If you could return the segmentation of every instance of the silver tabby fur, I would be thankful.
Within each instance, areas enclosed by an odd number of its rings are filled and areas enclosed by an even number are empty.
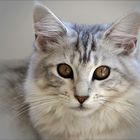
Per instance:
[[[138,58],[139,50],[136,41],[140,24],[140,13],[135,11],[118,20],[114,23],[109,25],[95,25],[91,26],[68,23],[63,23],[48,9],[42,5],[36,5],[34,11],[34,21],[35,33],[37,37],[34,43],[35,48],[30,60],[26,63],[24,62],[19,65],[9,65],[1,69],[0,84],[0,104],[8,104],[0,110],[4,110],[5,116],[13,116],[9,113],[18,114],[14,126],[17,133],[13,133],[9,137],[18,139],[20,134],[20,139],[25,139],[25,135],[22,134],[27,132],[26,139],[61,140],[76,140],[119,139],[138,139],[140,115],[139,113],[140,109],[139,105],[140,95],[140,68]],[[108,78],[101,81],[91,79],[95,70],[95,69],[101,65],[105,65],[111,67],[111,72]],[[57,65],[61,63],[65,63],[72,67],[74,78],[74,80],[62,78],[57,72]],[[79,103],[74,96],[74,94],[82,96],[90,96],[82,105],[86,108],[82,111],[79,107]],[[11,130],[5,128],[8,134]],[[19,122],[24,125],[19,127]],[[8,122],[12,125],[12,120]],[[13,106],[17,106],[14,108],[10,108]],[[24,120],[20,119],[24,116]]]

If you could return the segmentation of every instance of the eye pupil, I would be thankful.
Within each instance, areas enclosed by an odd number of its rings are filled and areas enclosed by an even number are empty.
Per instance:
[[[95,69],[93,76],[93,81],[94,79],[99,80],[103,80],[107,78],[110,74],[110,68],[107,66],[102,65],[102,66],[99,67]]]
[[[65,78],[71,78],[72,80],[73,76],[73,73],[72,68],[68,65],[64,63],[60,63],[62,64],[58,64],[57,69],[58,74],[62,77]]]

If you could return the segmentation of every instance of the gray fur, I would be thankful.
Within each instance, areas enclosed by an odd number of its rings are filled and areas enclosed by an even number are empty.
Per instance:
[[[102,33],[105,31],[109,28],[110,24],[106,25],[108,24],[102,25],[84,25],[72,24],[71,27],[76,33],[77,35],[77,39],[76,46],[75,46],[77,51],[79,52],[80,56],[80,62],[84,62],[85,63],[89,61],[91,51],[95,51],[97,46],[96,45],[96,40],[101,37],[98,35]],[[82,48],[82,49],[80,48],[81,46]]]
[[[33,128],[31,123],[29,119],[28,110],[29,106],[25,103],[24,94],[23,81],[24,83],[28,67],[28,62],[26,61],[18,60],[15,61],[7,61],[1,62],[0,67],[0,115],[0,123],[2,127],[0,127],[0,139],[10,140],[15,139],[15,140],[19,139],[24,140],[33,140],[38,139],[38,138],[37,134]]]
[[[140,122],[139,105],[139,101],[140,97],[139,93],[140,89],[139,85],[140,83],[140,67],[135,52],[136,48],[135,40],[139,26],[140,14],[134,13],[114,24],[110,25],[82,25],[70,23],[63,23],[48,9],[41,5],[36,5],[34,12],[34,21],[35,33],[37,36],[34,45],[35,49],[31,57],[27,62],[21,61],[17,62],[17,65],[9,64],[0,68],[0,97],[1,109],[3,116],[19,115],[16,119],[14,127],[17,133],[12,133],[9,137],[4,134],[3,138],[24,139],[38,139],[40,138],[44,140],[81,140],[89,139],[93,140],[100,139],[125,139],[130,138],[129,134],[135,138],[139,138],[135,135],[129,133],[133,132]],[[93,75],[96,69],[101,65],[105,65],[109,67],[111,72],[108,78],[101,80],[93,79]],[[61,63],[65,63],[70,66],[74,74],[73,79],[62,77],[57,71],[57,66]],[[90,96],[83,104],[83,109],[74,95],[83,96]],[[124,26],[128,20],[131,26],[136,22],[134,31],[130,30],[130,26]],[[12,131],[6,128],[4,129],[0,127],[2,129],[8,133]],[[122,43],[122,35],[125,42],[125,44]],[[9,122],[10,126],[12,124],[10,120],[4,120]],[[129,37],[130,44],[126,41]],[[23,127],[18,127],[20,122]],[[20,120],[23,116],[24,120]],[[26,133],[26,138],[23,134]]]

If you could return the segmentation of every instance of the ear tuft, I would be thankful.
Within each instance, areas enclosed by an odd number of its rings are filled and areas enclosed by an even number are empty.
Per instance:
[[[33,14],[34,24],[35,32],[38,36],[38,34],[44,35],[48,37],[53,37],[59,35],[65,34],[67,31],[65,25],[51,12],[48,8],[41,4],[36,4],[38,5],[35,5]]]
[[[140,12],[138,11],[133,11],[129,13],[113,23],[111,27],[105,32],[105,35],[106,37],[113,34],[115,35],[118,30],[118,33],[124,33],[124,34],[126,33],[128,35],[135,36],[139,33],[138,32],[140,25]]]
[[[123,54],[128,55],[134,51],[136,47],[136,41],[132,41],[134,40],[130,41],[125,45],[121,47],[125,47],[124,48]]]
[[[35,4],[33,13],[33,17],[34,23],[38,22],[39,21],[43,18],[47,16],[49,13],[49,9],[44,6],[43,4],[38,3],[36,4]]]
[[[39,46],[37,46],[41,48],[41,50],[46,50],[46,48],[44,48],[48,46],[48,44],[57,44],[65,38],[63,37],[67,35],[67,29],[65,25],[51,12],[48,8],[41,4],[36,4],[34,8],[33,17],[34,21],[34,25],[36,41],[38,41]]]
[[[105,40],[109,40],[111,42],[116,46],[119,48],[123,48],[124,51],[128,54],[134,50],[136,46],[136,43],[139,30],[140,26],[140,12],[136,11],[132,11],[134,12],[131,12],[122,18],[118,20],[105,32],[104,37]],[[122,53],[124,53],[123,51]]]

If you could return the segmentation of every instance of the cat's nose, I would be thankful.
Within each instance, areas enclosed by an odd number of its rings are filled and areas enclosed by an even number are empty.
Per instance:
[[[90,96],[81,96],[75,95],[75,97],[80,103],[81,104],[85,103],[83,102]]]

